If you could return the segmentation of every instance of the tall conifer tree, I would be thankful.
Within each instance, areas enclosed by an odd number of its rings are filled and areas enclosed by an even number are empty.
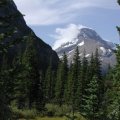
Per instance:
[[[95,76],[94,75],[93,79],[91,79],[90,83],[86,86],[89,87],[85,89],[86,93],[87,94],[83,96],[84,100],[83,98],[84,102],[84,103],[83,112],[82,110],[84,117],[85,115],[88,119],[93,120],[97,120],[99,115],[99,110],[98,106],[99,100],[98,95],[99,91],[98,78]]]
[[[63,75],[62,71],[63,73],[62,68],[62,64],[63,64],[60,60],[58,67],[57,74],[57,78],[55,88],[55,98],[58,104],[61,106],[63,102],[63,96],[64,92],[62,90],[63,85],[62,87],[63,84],[62,83],[63,78],[62,80],[63,76]]]
[[[71,88],[71,99],[70,97],[71,101],[71,105],[73,106],[73,111],[78,107],[77,104],[78,101],[77,96],[77,90],[79,86],[78,87],[79,83],[78,85],[79,79],[80,78],[79,75],[80,71],[79,73],[80,69],[80,62],[79,51],[78,46],[75,51],[73,62],[72,72],[71,85],[72,85]]]
[[[107,85],[106,98],[105,100],[107,101],[105,101],[107,105],[106,108],[107,118],[109,118],[111,120],[113,119],[118,120],[120,119],[120,47],[118,44],[116,53],[117,59],[117,63],[116,67],[112,70],[110,72],[108,76],[107,75],[107,80],[109,81],[106,81],[110,83],[108,84]]]
[[[68,66],[67,57],[65,53],[64,52],[63,59],[59,64],[58,70],[57,73],[57,79],[55,93],[56,98],[60,105],[64,102],[65,102],[66,96],[65,97],[65,92],[66,90],[64,89],[67,89],[67,85],[68,71]]]
[[[44,84],[45,88],[45,96],[47,101],[52,99],[53,95],[52,91],[53,92],[52,88],[53,90],[53,80],[52,69],[51,62],[52,62],[50,59],[50,65],[48,67],[45,77],[45,86]]]

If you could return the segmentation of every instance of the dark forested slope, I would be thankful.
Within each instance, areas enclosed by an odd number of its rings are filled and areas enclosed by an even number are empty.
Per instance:
[[[17,55],[21,53],[22,55],[30,42],[30,37],[32,37],[32,39],[34,42],[34,46],[37,52],[38,62],[39,63],[38,65],[40,69],[46,69],[49,63],[50,59],[52,59],[55,61],[52,64],[54,69],[55,68],[56,68],[58,60],[59,60],[57,55],[56,52],[54,52],[50,46],[45,43],[39,38],[35,35],[33,31],[27,26],[22,14],[19,12],[13,0],[2,0],[4,1],[0,1],[0,36],[5,38],[1,41],[1,44],[4,44],[6,46],[12,42],[14,43],[14,40],[18,40],[16,41],[18,42],[9,48],[8,56],[7,60],[9,64],[11,64]]]

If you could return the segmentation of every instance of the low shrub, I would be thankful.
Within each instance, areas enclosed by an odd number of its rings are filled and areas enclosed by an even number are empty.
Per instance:
[[[46,115],[50,117],[57,116],[61,117],[66,115],[68,112],[69,114],[71,109],[70,106],[64,105],[61,106],[53,104],[46,104],[45,109],[46,107]]]
[[[33,109],[31,110],[26,110],[28,109],[24,110],[20,110],[14,107],[13,109],[12,107],[13,116],[14,114],[14,119],[33,119],[37,117],[37,111]]]

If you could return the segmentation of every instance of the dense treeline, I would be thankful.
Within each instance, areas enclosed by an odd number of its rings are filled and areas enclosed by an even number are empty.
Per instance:
[[[117,45],[117,48],[115,52],[116,53],[117,63],[115,67],[116,68],[111,69],[108,74],[106,78],[105,96],[105,100],[104,101],[105,105],[104,107],[105,109],[104,113],[106,113],[106,119],[111,120],[120,120],[120,45]],[[117,29],[120,36],[120,27],[117,27]],[[119,6],[120,4],[120,0],[118,0]]]
[[[45,91],[54,91],[53,96],[55,97],[48,96],[48,94],[44,95],[47,96],[48,100],[48,101],[46,102],[51,103],[51,100],[53,104],[55,103],[60,105],[66,104],[72,106],[73,113],[74,112],[79,112],[83,114],[85,116],[89,118],[93,119],[93,115],[95,120],[96,119],[100,117],[101,107],[103,100],[102,98],[104,94],[104,81],[102,77],[101,69],[100,65],[101,66],[99,58],[98,50],[96,48],[96,52],[94,56],[92,53],[91,59],[92,60],[88,61],[84,53],[84,57],[82,58],[79,57],[79,51],[77,47],[76,49],[73,61],[70,65],[69,67],[66,54],[64,52],[63,58],[60,62],[58,68],[56,78],[56,84],[53,77],[53,80],[52,79],[52,69],[50,73],[50,69],[51,67],[49,65],[48,72],[49,70],[49,75],[46,80],[47,81],[45,85],[48,86],[55,84],[55,87],[49,87],[50,88],[49,90],[47,86],[45,90]],[[51,83],[52,81],[53,81],[53,83]],[[51,76],[50,74],[51,72]],[[51,78],[51,82],[50,81]]]
[[[45,104],[49,103],[53,104],[57,104],[60,106],[64,105],[64,104],[72,106],[72,110],[75,112],[79,111],[80,112],[85,116],[87,116],[89,112],[90,108],[95,110],[88,116],[90,116],[94,115],[95,120],[98,117],[97,114],[99,112],[101,104],[101,97],[103,94],[101,90],[103,87],[99,57],[97,48],[95,55],[92,55],[90,61],[88,61],[84,53],[84,56],[82,60],[79,56],[79,51],[77,47],[76,49],[73,61],[69,67],[66,54],[64,52],[63,58],[59,63],[57,71],[53,71],[51,64],[52,60],[51,58],[50,63],[46,72],[38,69],[38,64],[36,48],[34,46],[35,42],[33,37],[31,33],[26,39],[28,39],[28,41],[26,49],[24,53],[25,54],[17,53],[19,54],[15,57],[11,66],[8,66],[7,48],[5,49],[6,53],[5,54],[2,50],[3,55],[2,60],[3,58],[3,64],[2,64],[0,73],[1,77],[1,90],[4,97],[3,98],[5,97],[6,105],[10,105],[14,104],[19,109],[31,109],[33,108],[41,112],[45,110],[44,109]],[[89,95],[90,97],[95,97],[95,101],[93,101],[94,98],[89,100]],[[14,46],[13,42],[10,46]]]

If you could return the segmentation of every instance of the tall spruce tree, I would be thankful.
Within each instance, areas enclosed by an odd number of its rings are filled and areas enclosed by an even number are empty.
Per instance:
[[[64,52],[63,59],[59,64],[58,70],[57,73],[57,78],[55,92],[55,96],[57,100],[60,105],[64,102],[65,102],[66,96],[65,95],[65,91],[67,90],[65,90],[67,87],[67,82],[68,70],[68,66],[67,57],[65,53]]]
[[[99,53],[97,48],[94,56],[94,67],[95,71],[94,71],[96,76],[99,78],[100,81],[102,77],[101,74],[101,63]]]
[[[85,92],[86,87],[87,89],[88,78],[87,74],[88,75],[87,71],[88,73],[88,61],[86,57],[86,52],[84,50],[84,55],[82,61],[81,75],[81,79],[82,89],[81,88],[82,92],[82,96],[81,97],[85,95],[86,93]],[[82,100],[82,102],[83,102],[83,101]]]
[[[120,45],[117,45],[116,55],[117,57],[117,64],[115,68],[110,72],[109,73],[109,74],[107,78],[108,80],[109,78],[112,79],[108,81],[112,84],[108,85],[106,93],[106,99],[107,103],[106,101],[107,107],[106,105],[107,110],[106,108],[107,118],[110,120],[120,120]],[[120,36],[120,27],[117,27],[117,29]],[[120,0],[118,0],[119,6],[120,4]]]
[[[87,94],[83,96],[84,100],[83,98],[84,102],[84,103],[83,112],[82,110],[83,115],[87,117],[88,119],[93,120],[97,120],[99,115],[99,110],[98,106],[99,100],[98,96],[99,90],[98,80],[97,76],[94,76],[91,80],[89,84],[86,86],[89,87],[85,89],[86,93]]]
[[[99,53],[97,48],[94,56],[94,75],[97,76],[98,80],[99,90],[98,97],[99,95],[99,106],[100,108],[103,100],[104,90],[104,80],[102,78],[101,65],[101,63]]]
[[[88,79],[91,80],[93,78],[95,71],[95,61],[93,53],[92,54],[90,60],[88,72],[88,77],[89,75]]]
[[[27,105],[25,105],[28,100],[28,88],[29,82],[27,78],[26,80],[26,77],[27,71],[25,66],[22,62],[22,57],[19,56],[19,57],[15,59],[15,63],[14,64],[16,72],[16,74],[14,76],[15,81],[14,84],[15,84],[14,91],[15,91],[14,95],[16,99],[16,104],[18,108],[18,109],[22,109]]]
[[[64,93],[62,89],[63,85],[62,87],[63,84],[62,83],[63,77],[63,73],[62,69],[63,71],[62,66],[63,63],[60,61],[58,66],[57,73],[57,78],[55,88],[55,98],[57,103],[61,106],[63,102],[63,97]]]
[[[83,88],[81,89],[84,89],[84,85],[86,80],[86,76],[88,67],[88,61],[86,57],[86,52],[84,50],[84,54],[82,60],[82,67],[81,65],[82,69],[81,67],[82,71],[81,69],[82,73],[81,74],[83,84],[82,82],[83,85]]]
[[[73,68],[73,64],[71,63],[69,68],[68,75],[67,87],[66,92],[66,103],[69,104],[71,103],[71,99],[72,89],[71,90],[73,83],[72,76]]]
[[[73,111],[78,108],[77,103],[78,105],[78,97],[77,92],[78,94],[77,90],[79,86],[78,87],[79,84],[77,83],[81,82],[79,80],[80,77],[79,76],[80,71],[79,73],[80,69],[80,62],[79,51],[78,46],[75,51],[73,62],[72,70],[71,83],[71,94],[70,101],[71,103],[70,104],[72,105],[73,109]]]
[[[45,86],[44,84],[45,88],[45,96],[47,101],[50,100],[51,100],[52,96],[52,71],[51,60],[50,62],[50,66],[49,64],[48,68],[46,72],[45,79]]]
[[[23,59],[23,64],[25,64],[27,74],[26,75],[26,81],[27,81],[29,82],[28,87],[29,92],[28,90],[29,103],[29,107],[33,106],[32,105],[36,100],[38,96],[37,93],[38,95],[38,88],[39,90],[38,86],[39,88],[38,84],[39,78],[39,73],[38,62],[39,60],[36,48],[35,47],[35,42],[32,36],[32,32],[28,38],[29,39],[28,41],[28,45],[24,54]],[[41,97],[40,95],[39,97]]]
[[[75,99],[76,103],[76,109],[79,111],[81,111],[82,97],[82,79],[81,75],[83,74],[81,74],[82,70],[80,66],[78,78],[78,82],[76,88],[77,86],[76,97],[76,101]]]
[[[38,111],[42,112],[44,110],[45,100],[44,93],[45,95],[44,91],[43,86],[44,81],[43,83],[44,79],[44,76],[41,70],[39,73],[39,79],[37,81],[35,86],[37,90],[36,91],[36,96],[35,103],[35,107]]]
[[[105,103],[107,104],[106,108],[107,118],[109,118],[111,120],[120,120],[120,71],[119,73],[120,69],[120,47],[118,44],[116,53],[117,59],[117,64],[115,68],[109,72],[109,74],[106,79],[107,79],[107,87],[105,101],[106,99]]]
[[[45,97],[47,102],[51,102],[49,101],[53,100],[54,96],[55,98],[55,92],[54,94],[55,90],[54,91],[55,87],[55,73],[52,69],[52,60],[50,60],[50,66],[49,64],[48,68],[46,72],[44,85],[45,89],[44,87],[45,91]]]
[[[18,108],[22,108],[27,107],[31,108],[38,105],[35,105],[38,103],[38,99],[42,101],[41,99],[43,99],[44,102],[43,92],[43,88],[40,88],[43,86],[41,80],[43,78],[39,77],[42,75],[40,74],[39,73],[38,62],[39,60],[36,48],[33,46],[35,46],[35,42],[33,36],[32,38],[32,33],[26,38],[28,43],[27,44],[26,50],[25,51],[21,58],[20,57],[20,62],[18,63],[21,68],[21,69],[16,78],[16,84],[17,84],[16,88],[15,88],[17,92],[16,95],[17,93]],[[38,106],[44,107],[42,106],[43,102],[40,102],[42,103]],[[41,110],[44,109],[39,107],[39,110]]]
[[[66,53],[64,52],[63,58],[63,62],[64,66],[63,64],[64,68],[63,67],[64,71],[64,87],[63,85],[64,89],[63,87],[64,91],[64,97],[63,95],[64,99],[64,102],[67,102],[67,98],[66,97],[67,93],[67,89],[68,77],[68,69],[69,71],[68,66],[68,62]]]
[[[14,89],[14,82],[13,75],[14,77],[13,73],[14,75],[14,69],[9,66],[8,63],[7,54],[4,54],[3,59],[2,65],[1,68],[1,72],[0,73],[1,73],[0,77],[1,75],[1,79],[3,82],[3,91],[2,91],[6,97],[6,103],[10,104],[13,99]]]

